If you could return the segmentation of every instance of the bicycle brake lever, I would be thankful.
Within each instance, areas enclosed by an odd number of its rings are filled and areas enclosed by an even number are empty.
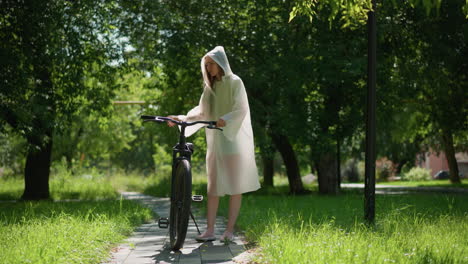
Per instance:
[[[150,116],[141,116],[141,118],[143,121],[144,122],[155,122],[162,123],[166,122],[165,120],[158,118],[160,117]]]
[[[161,119],[158,117],[157,117],[153,120],[159,123],[163,123],[167,121],[162,119]]]

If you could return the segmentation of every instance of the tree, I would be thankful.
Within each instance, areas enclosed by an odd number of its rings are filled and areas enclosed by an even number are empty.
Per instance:
[[[292,20],[299,15],[304,15],[308,17],[311,22],[316,17],[326,8],[332,10],[327,17],[331,24],[338,17],[343,23],[343,27],[358,25],[366,23],[368,12],[372,9],[371,0],[324,0],[320,1],[298,0],[292,9],[290,15],[290,20]],[[417,7],[422,7],[427,15],[434,13],[438,14],[442,2],[446,2],[447,1],[433,0],[412,0],[400,4],[405,5],[410,5],[412,8]],[[466,18],[468,18],[468,2],[459,5],[459,9],[464,13]],[[393,2],[389,4],[397,4]]]
[[[328,194],[339,193],[340,173],[338,168],[340,163],[340,142],[351,136],[362,127],[364,98],[365,94],[363,87],[365,72],[365,45],[364,28],[348,29],[340,29],[336,25],[328,26],[327,13],[323,13],[314,23],[317,32],[312,36],[315,41],[314,59],[310,62],[314,71],[310,73],[314,77],[313,82],[314,86],[310,87],[308,99],[312,111],[309,118],[313,119],[317,128],[312,130],[313,134],[309,138],[318,174],[319,192]]]
[[[455,155],[455,150],[453,138],[453,134],[462,133],[468,131],[468,105],[467,101],[468,73],[468,63],[465,59],[468,55],[468,38],[466,34],[468,30],[468,21],[463,15],[461,11],[463,4],[459,1],[443,1],[441,5],[439,15],[428,17],[419,10],[405,10],[407,20],[416,22],[406,26],[414,44],[406,47],[414,52],[412,57],[403,59],[402,64],[407,62],[408,66],[403,68],[413,91],[415,96],[412,101],[420,112],[427,115],[426,129],[438,137],[441,145],[431,144],[434,149],[443,149],[446,155],[450,172],[450,182],[455,183],[460,183],[459,173]],[[415,66],[410,70],[409,65]]]
[[[85,108],[100,111],[109,105],[113,87],[112,74],[114,68],[108,63],[119,58],[119,48],[115,41],[111,24],[113,18],[111,10],[115,7],[111,1],[83,1],[79,2],[61,1],[1,1],[0,6],[0,46],[1,62],[0,119],[1,129],[4,130],[6,123],[17,133],[27,140],[28,146],[25,168],[25,190],[21,199],[27,200],[48,199],[50,196],[48,183],[54,134],[59,133],[72,121],[75,115]]]
[[[279,150],[284,158],[290,181],[291,194],[303,192],[297,161],[294,156],[292,144],[284,133],[276,135],[279,126],[287,127],[283,131],[287,130],[289,121],[281,123],[287,112],[279,115],[280,109],[287,108],[292,100],[286,96],[270,96],[274,94],[288,93],[288,79],[280,78],[285,75],[276,66],[285,60],[284,56],[275,57],[270,55],[285,52],[288,46],[287,37],[280,34],[287,31],[287,12],[278,10],[277,6],[286,5],[278,0],[275,6],[249,1],[243,1],[236,3],[218,3],[207,9],[201,7],[212,4],[187,1],[160,3],[149,1],[136,6],[132,3],[125,3],[132,10],[127,21],[134,21],[129,17],[139,17],[145,22],[141,29],[139,24],[123,29],[131,38],[136,48],[148,62],[161,64],[165,81],[159,85],[165,99],[160,102],[160,114],[182,113],[197,104],[201,90],[201,83],[199,61],[209,48],[218,45],[224,45],[228,52],[230,63],[236,74],[240,75],[246,85],[250,100],[254,129],[269,128],[255,134],[257,138],[261,136],[275,136],[275,140],[257,140],[257,142],[272,142]],[[263,54],[276,59],[271,65],[265,65]],[[277,80],[281,80],[277,85],[272,85],[270,76],[278,75]],[[269,8],[277,10],[265,18],[262,13]],[[271,34],[281,37],[279,41],[271,43]],[[162,43],[158,50],[148,43]],[[262,148],[261,151],[268,152],[271,148]],[[271,102],[281,106],[277,110]],[[271,114],[265,115],[270,109],[275,109]],[[268,30],[270,23],[276,25],[270,27],[274,32]],[[273,90],[266,89],[268,86],[273,86]],[[271,122],[270,117],[278,121]],[[249,32],[256,32],[252,36]]]
[[[296,153],[305,151],[307,145],[313,145],[314,153],[332,153],[331,165],[322,165],[321,175],[330,172],[336,180],[338,176],[337,160],[338,156],[336,142],[350,135],[357,128],[354,120],[363,114],[351,105],[362,101],[360,87],[354,84],[360,79],[361,68],[363,57],[360,49],[363,41],[358,39],[349,46],[344,44],[357,32],[348,31],[339,41],[332,40],[341,30],[336,27],[330,29],[326,17],[319,20],[319,25],[304,23],[300,18],[288,24],[291,2],[277,1],[244,1],[233,3],[218,3],[209,9],[200,8],[205,3],[181,2],[164,2],[144,1],[137,5],[132,2],[124,5],[129,9],[128,18],[129,24],[123,29],[131,38],[137,51],[151,64],[161,63],[165,81],[159,84],[164,94],[160,105],[162,113],[180,113],[197,103],[200,90],[199,59],[211,46],[224,45],[229,53],[229,57],[232,68],[244,80],[250,100],[251,110],[257,143],[261,143],[261,155],[266,164],[264,171],[266,180],[271,178],[271,159],[268,155],[273,145],[280,153],[287,169],[291,194],[304,192]],[[337,188],[337,183],[330,185],[330,191]],[[158,49],[150,43],[161,43]],[[336,79],[337,74],[344,75]],[[322,146],[321,142],[329,142]]]
[[[466,101],[467,73],[468,65],[463,58],[468,54],[466,35],[468,24],[461,11],[463,3],[454,1],[442,1],[437,14],[429,16],[425,11],[405,4],[389,5],[382,17],[392,16],[390,20],[382,18],[380,22],[382,30],[386,36],[380,44],[386,55],[382,75],[386,76],[384,85],[392,88],[382,93],[387,106],[399,112],[404,111],[403,123],[397,123],[393,126],[401,126],[406,123],[405,118],[417,118],[417,126],[409,127],[405,136],[410,142],[427,145],[436,150],[444,150],[447,156],[450,170],[451,181],[455,183],[460,182],[455,155],[455,145],[453,141],[453,135],[462,134],[466,135],[468,110]],[[402,146],[412,146],[403,144],[398,147],[402,150]]]
[[[414,79],[414,68],[418,69],[418,73],[423,73],[412,88],[422,88],[423,93],[416,96],[421,99],[417,103],[421,108],[421,113],[430,113],[431,127],[436,127],[435,132],[440,134],[443,147],[447,155],[450,169],[452,182],[460,182],[455,157],[453,138],[454,131],[465,130],[467,126],[466,111],[466,75],[466,64],[463,60],[466,50],[466,36],[462,33],[467,31],[458,25],[466,26],[466,18],[468,18],[468,3],[448,1],[426,0],[428,1],[413,1],[395,4],[406,9],[406,14],[390,14],[383,19],[390,18],[401,26],[411,28],[411,30],[396,33],[402,35],[409,34],[410,38],[406,45],[401,45],[402,42],[396,42],[403,48],[396,48],[400,51],[408,47],[413,48],[414,53],[409,57],[392,56],[390,60],[398,58],[392,62],[402,68],[401,72],[405,72],[408,79]],[[299,14],[308,16],[311,20],[316,17],[327,7],[332,10],[328,18],[331,24],[337,15],[341,15],[344,27],[353,26],[362,22],[371,8],[371,1],[365,0],[331,0],[318,2],[302,0],[296,2],[295,6],[291,12],[291,21]],[[438,29],[440,34],[434,34],[434,29]],[[406,20],[402,21],[401,18],[409,19],[410,23]],[[400,39],[394,36],[390,40]],[[449,93],[444,92],[449,87]],[[423,8],[413,8],[419,6]],[[433,67],[436,64],[438,68]]]

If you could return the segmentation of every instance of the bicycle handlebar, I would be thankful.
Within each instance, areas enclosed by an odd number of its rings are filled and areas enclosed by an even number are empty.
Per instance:
[[[141,118],[144,122],[148,122],[150,121],[154,122],[163,123],[169,121],[184,127],[191,126],[198,124],[205,124],[209,125],[205,127],[212,129],[217,129],[222,131],[222,129],[218,127],[216,127],[216,121],[204,121],[186,122],[180,121],[167,117],[160,116],[156,116],[142,115]]]

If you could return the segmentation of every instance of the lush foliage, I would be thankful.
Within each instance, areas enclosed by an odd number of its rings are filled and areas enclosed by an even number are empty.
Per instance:
[[[0,101],[0,132],[4,132],[7,125],[15,133],[27,141],[25,169],[25,188],[23,199],[48,199],[50,194],[48,186],[52,148],[55,134],[67,133],[71,135],[72,120],[81,114],[85,116],[96,112],[103,115],[108,109],[112,92],[115,87],[114,79],[115,69],[111,62],[120,58],[121,52],[121,44],[116,38],[115,15],[119,10],[113,1],[82,1],[78,2],[62,1],[2,1],[0,11],[0,51],[2,56],[0,76],[1,80]]]
[[[225,45],[233,69],[244,81],[249,97],[260,168],[279,155],[274,153],[279,150],[282,156],[296,158],[285,162],[288,175],[291,167],[296,167],[296,179],[310,172],[336,177],[337,165],[348,159],[362,160],[366,70],[366,29],[364,23],[371,4],[368,0],[282,1],[239,1],[235,2],[189,1],[65,1],[41,2],[1,1],[0,22],[1,74],[0,107],[0,175],[30,172],[36,176],[49,173],[33,155],[39,149],[45,150],[42,157],[51,157],[52,163],[62,164],[63,158],[76,175],[93,166],[113,173],[115,168],[152,174],[168,175],[171,148],[177,139],[176,131],[160,125],[142,123],[138,120],[141,113],[163,115],[184,113],[197,103],[201,92],[199,61],[201,56],[215,45]],[[378,49],[378,155],[392,160],[397,166],[397,175],[405,164],[412,164],[416,153],[430,148],[447,152],[447,157],[455,157],[449,152],[466,151],[468,144],[466,133],[468,125],[466,91],[468,66],[466,42],[468,1],[413,0],[404,2],[386,1],[377,3]],[[204,135],[202,131],[193,138],[197,147],[193,162],[199,171],[204,170]],[[111,101],[144,100],[142,105],[112,105]],[[284,146],[293,150],[285,155]]]
[[[67,1],[39,2],[2,1],[0,30],[2,56],[1,87],[1,127],[3,133],[6,122],[21,135],[28,139],[30,143],[40,147],[40,141],[51,141],[49,131],[65,129],[74,116],[80,112],[102,111],[108,105],[113,85],[114,67],[108,65],[110,61],[119,57],[119,43],[113,39],[115,31],[111,24],[114,5],[103,2],[98,4],[94,1],[86,1],[75,3]]]
[[[321,11],[325,8],[331,9],[332,11],[328,18],[331,21],[339,17],[342,22],[342,27],[355,26],[366,22],[368,12],[373,10],[371,2],[373,0],[320,0],[322,1],[314,0],[296,0],[293,8],[290,14],[290,20],[292,20],[299,15],[306,15],[311,21],[316,17],[321,15]],[[440,8],[442,2],[447,2],[449,1],[433,0],[409,0],[408,3],[412,8],[417,7],[422,7],[427,15],[439,14]],[[468,20],[468,2],[466,2],[460,6],[459,11],[462,11]],[[397,5],[402,4],[392,0],[391,4]]]
[[[429,180],[432,178],[428,169],[416,167],[414,168],[413,168],[402,176],[402,180],[407,181],[418,181]]]

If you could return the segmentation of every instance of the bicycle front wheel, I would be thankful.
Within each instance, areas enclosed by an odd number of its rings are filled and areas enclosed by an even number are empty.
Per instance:
[[[175,172],[173,175],[174,179],[172,185],[170,219],[170,224],[169,229],[171,246],[173,250],[179,250],[183,246],[187,231],[190,211],[191,203],[191,184],[192,186],[191,169],[190,164],[188,160],[180,160],[175,167]]]

